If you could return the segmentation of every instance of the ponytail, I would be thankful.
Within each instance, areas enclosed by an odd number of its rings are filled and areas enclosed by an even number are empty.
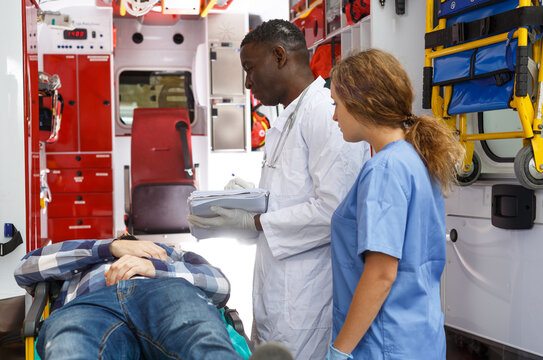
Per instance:
[[[405,132],[406,139],[415,149],[425,164],[432,179],[439,182],[443,193],[452,185],[456,183],[457,175],[465,153],[464,147],[460,145],[453,135],[451,130],[442,119],[436,119],[425,115],[420,117],[414,117],[412,124],[406,127]]]

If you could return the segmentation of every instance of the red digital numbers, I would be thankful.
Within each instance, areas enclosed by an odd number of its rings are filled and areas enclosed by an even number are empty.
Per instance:
[[[72,40],[85,39],[87,38],[87,30],[85,29],[75,29],[73,30],[65,30],[64,33],[64,39]]]

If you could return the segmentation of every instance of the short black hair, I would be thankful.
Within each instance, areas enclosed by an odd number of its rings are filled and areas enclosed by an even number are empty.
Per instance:
[[[307,50],[307,47],[304,35],[298,27],[286,20],[275,19],[264,22],[253,30],[248,33],[242,41],[240,47],[250,43],[258,43],[269,42],[281,45],[288,50]]]
[[[133,235],[128,233],[125,233],[116,238],[118,239],[116,240],[138,240],[138,238]]]

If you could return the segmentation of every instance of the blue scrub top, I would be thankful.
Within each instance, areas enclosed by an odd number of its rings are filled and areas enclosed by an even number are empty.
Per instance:
[[[374,321],[352,354],[354,358],[371,360],[388,359],[416,360],[425,359],[445,359],[445,338],[440,300],[440,279],[445,263],[445,233],[444,204],[439,184],[431,182],[427,169],[412,145],[402,139],[386,146],[366,163],[349,193],[333,214],[331,228],[332,236],[333,298],[333,340],[337,336],[343,324],[355,290],[364,269],[363,254],[366,250],[384,253],[399,259],[397,277],[388,296]]]

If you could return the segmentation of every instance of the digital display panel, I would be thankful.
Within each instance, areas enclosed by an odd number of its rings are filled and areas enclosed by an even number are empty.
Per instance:
[[[87,29],[83,28],[75,28],[77,29],[69,30],[64,30],[64,39],[73,40],[82,40],[87,39]]]

